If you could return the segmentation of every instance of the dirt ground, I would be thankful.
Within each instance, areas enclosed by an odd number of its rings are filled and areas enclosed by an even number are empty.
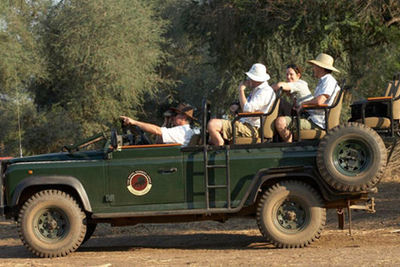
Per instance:
[[[107,225],[99,225],[91,239],[75,252],[64,258],[44,259],[34,257],[22,244],[18,237],[16,227],[13,222],[0,220],[0,266],[158,266],[237,266],[241,265],[248,266],[264,265],[269,266],[327,265],[332,266],[374,266],[378,265],[391,266],[400,266],[400,178],[396,175],[388,175],[379,185],[379,192],[375,195],[377,212],[373,214],[353,211],[353,220],[352,237],[347,229],[341,231],[337,227],[337,216],[335,210],[328,210],[328,221],[321,238],[310,246],[302,249],[277,249],[263,239],[256,225],[255,220],[247,219],[233,219],[224,223],[212,222],[205,222],[170,224],[150,224],[127,227],[117,227],[113,228]]]

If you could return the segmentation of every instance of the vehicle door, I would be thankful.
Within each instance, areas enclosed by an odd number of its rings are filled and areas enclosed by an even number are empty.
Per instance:
[[[110,158],[108,162],[107,172],[109,193],[108,196],[111,206],[130,206],[123,208],[127,211],[142,211],[166,209],[180,209],[185,196],[185,186],[183,178],[182,158],[181,145],[172,145],[162,144],[160,145],[124,146],[118,151],[111,152]],[[159,204],[166,204],[161,206]]]

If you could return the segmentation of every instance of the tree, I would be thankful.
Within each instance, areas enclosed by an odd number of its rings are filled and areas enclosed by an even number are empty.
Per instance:
[[[180,102],[184,102],[196,107],[200,107],[203,98],[212,95],[212,91],[218,86],[220,78],[211,63],[213,60],[209,53],[208,46],[204,46],[198,45],[203,37],[195,38],[185,29],[185,12],[192,5],[192,0],[159,0],[157,5],[157,12],[164,21],[168,21],[168,26],[163,36],[166,40],[161,47],[165,54],[157,69],[158,72],[166,83],[161,86],[156,97],[150,99],[151,102],[144,105],[143,119],[157,123],[162,123],[162,114],[168,107],[176,105]],[[199,115],[200,111],[199,109],[194,114]]]
[[[157,85],[163,83],[155,69],[163,55],[159,45],[164,41],[161,36],[164,31],[164,22],[159,19],[154,19],[155,13],[152,1],[130,0],[123,0],[109,1],[105,0],[95,1],[68,0],[61,2],[50,10],[47,16],[42,22],[43,28],[41,38],[45,44],[43,51],[47,60],[49,77],[38,81],[31,89],[35,95],[35,101],[40,108],[50,109],[55,104],[66,110],[69,115],[82,125],[83,133],[87,135],[98,131],[104,124],[108,125],[122,114],[135,115],[142,107],[145,94],[151,98],[157,91]]]
[[[335,64],[342,72],[338,78],[346,77],[349,83],[353,84],[355,91],[365,95],[381,93],[382,88],[387,79],[391,78],[393,71],[397,68],[400,55],[398,46],[399,34],[400,9],[398,1],[385,0],[375,1],[345,1],[313,0],[309,1],[273,0],[262,1],[244,0],[229,0],[227,1],[202,1],[194,2],[187,10],[186,30],[196,39],[203,37],[203,42],[198,44],[203,47],[208,46],[210,53],[214,60],[215,68],[221,78],[220,89],[216,93],[215,99],[228,99],[233,95],[238,80],[242,79],[243,71],[255,62],[261,62],[266,64],[272,77],[271,82],[282,80],[284,76],[284,66],[288,63],[295,62],[306,68],[306,60],[313,58],[320,52],[330,53],[336,60]],[[312,79],[311,88],[316,84]],[[368,56],[373,54],[374,58]]]
[[[40,55],[40,43],[37,42],[37,36],[34,31],[34,25],[37,23],[39,10],[44,10],[48,5],[50,1],[2,1],[0,5],[0,114],[0,155],[5,155],[16,156],[20,154],[20,147],[21,139],[27,126],[27,119],[30,115],[35,114],[31,96],[27,90],[34,79],[47,77],[44,62]]]

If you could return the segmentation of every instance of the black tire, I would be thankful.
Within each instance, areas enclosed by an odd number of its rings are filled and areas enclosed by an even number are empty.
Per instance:
[[[265,192],[258,205],[257,212],[257,223],[261,233],[270,242],[278,248],[299,248],[307,246],[319,238],[324,227],[326,219],[326,211],[323,207],[323,203],[319,194],[310,186],[302,182],[294,181],[288,181],[279,183],[274,185]]]
[[[86,226],[86,233],[84,238],[81,244],[82,245],[88,241],[91,237],[95,231],[96,229],[97,224],[95,223],[88,223]]]
[[[339,191],[350,192],[364,191],[374,187],[378,184],[384,173],[387,159],[387,152],[384,143],[379,135],[372,129],[362,124],[356,123],[349,123],[334,128],[322,139],[319,145],[317,156],[317,165],[320,173],[324,180],[331,186]]]
[[[56,257],[65,256],[74,251],[80,246],[84,238],[86,232],[85,215],[78,204],[70,195],[58,190],[45,190],[37,193],[28,199],[23,205],[19,212],[18,223],[18,229],[20,237],[23,243],[31,252],[40,257]]]

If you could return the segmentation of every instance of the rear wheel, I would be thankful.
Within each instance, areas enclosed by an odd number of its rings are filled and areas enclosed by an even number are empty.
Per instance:
[[[306,246],[310,244],[314,241],[319,238],[326,221],[326,211],[323,207],[322,200],[317,192],[310,186],[304,183],[295,181],[289,181],[276,184],[267,190],[262,197],[258,205],[257,214],[257,220],[258,226],[263,236],[277,247],[282,248],[298,248]]]
[[[18,224],[19,235],[23,243],[31,252],[40,257],[56,257],[65,256],[74,251],[79,247],[83,240],[86,232],[85,218],[85,214],[81,209],[78,204],[70,195],[58,190],[45,190],[37,193],[27,200],[23,205],[19,213]]]

